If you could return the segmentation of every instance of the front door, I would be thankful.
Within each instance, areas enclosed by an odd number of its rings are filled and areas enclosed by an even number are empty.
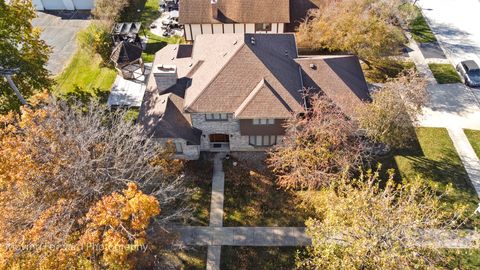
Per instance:
[[[210,148],[213,150],[229,150],[229,138],[230,138],[228,134],[212,134],[210,135],[209,136],[210,144]]]

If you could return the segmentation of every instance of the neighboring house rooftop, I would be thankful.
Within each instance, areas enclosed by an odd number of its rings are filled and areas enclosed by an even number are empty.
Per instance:
[[[216,23],[286,23],[290,22],[290,13],[289,0],[216,0],[216,4],[214,0],[180,0],[179,7],[180,14],[179,17],[179,22],[183,24]]]
[[[354,108],[361,104],[361,100],[369,100],[368,89],[358,59],[354,56],[298,57],[294,34],[224,34],[220,35],[199,35],[194,45],[169,45],[157,52],[153,67],[169,67],[174,70],[178,80],[166,88],[159,89],[155,76],[151,75],[148,80],[146,92],[140,112],[139,122],[144,125],[149,133],[157,137],[174,138],[171,130],[167,131],[168,127],[179,122],[182,136],[190,141],[198,134],[190,125],[187,113],[232,113],[236,119],[270,118],[284,119],[304,110],[303,90],[309,87],[313,93],[322,91],[348,113],[354,113]],[[172,105],[170,110],[176,115],[172,118],[167,117],[169,111],[166,103]],[[171,104],[164,100],[172,99]]]

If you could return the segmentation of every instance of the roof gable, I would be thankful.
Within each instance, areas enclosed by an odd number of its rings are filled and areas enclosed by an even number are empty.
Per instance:
[[[291,109],[278,93],[273,89],[265,79],[262,79],[242,103],[234,113],[234,117],[240,119],[265,118],[289,118],[293,113]]]

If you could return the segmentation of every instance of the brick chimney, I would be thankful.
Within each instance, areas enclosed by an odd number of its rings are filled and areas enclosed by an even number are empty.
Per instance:
[[[177,73],[177,69],[175,65],[158,65],[154,68],[153,73],[158,91],[161,93],[165,91],[176,84],[177,82],[178,77]]]
[[[212,15],[214,19],[218,19],[218,8],[217,4],[218,0],[211,0]]]

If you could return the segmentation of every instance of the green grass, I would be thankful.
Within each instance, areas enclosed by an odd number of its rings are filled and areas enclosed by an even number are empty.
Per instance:
[[[286,191],[279,188],[276,184],[275,178],[271,171],[266,168],[262,158],[257,159],[253,159],[247,163],[246,161],[233,159],[224,162],[225,180],[224,221],[224,226],[304,226],[304,222],[308,216],[307,212],[299,207],[300,200],[293,191]],[[233,166],[233,162],[238,162],[237,166]]]
[[[413,143],[409,149],[400,149],[396,150],[389,156],[380,160],[384,169],[393,168],[398,172],[397,179],[402,179],[415,180],[415,177],[419,175],[432,184],[438,187],[441,192],[445,191],[447,185],[453,185],[453,192],[444,195],[443,199],[448,209],[452,210],[460,204],[466,204],[470,216],[478,206],[479,200],[451,140],[446,129],[440,128],[416,128],[417,140]],[[480,226],[480,217],[477,215],[471,222],[467,222],[466,227],[469,228],[476,226]]]
[[[185,164],[185,180],[188,186],[193,192],[190,202],[190,206],[193,210],[192,217],[187,222],[188,225],[195,226],[209,226],[210,211],[211,189],[213,170],[212,160],[210,160],[206,154],[203,154],[199,160],[187,161]]]
[[[464,131],[472,146],[475,152],[480,159],[480,130],[475,130],[465,129]]]
[[[480,269],[480,249],[466,249],[464,250],[446,250],[446,255],[450,255],[454,258],[452,262],[448,264],[448,269],[474,270]]]
[[[146,62],[153,62],[153,61],[155,57],[155,53],[157,52],[168,44],[176,44],[185,43],[185,42],[184,38],[180,36],[164,37],[159,36],[155,35],[149,31],[148,30],[147,35],[148,39],[146,48],[143,52],[142,55],[142,59]]]
[[[288,270],[295,269],[295,260],[298,247],[248,247],[226,246],[222,246],[221,259],[221,270],[251,270],[253,269],[258,270]]]
[[[461,80],[459,76],[454,67],[450,64],[444,64],[430,63],[429,67],[433,74],[438,84],[458,83],[462,81]]]
[[[409,29],[414,39],[415,40],[420,43],[424,43],[433,42],[437,41],[437,40],[434,34],[431,30],[428,24],[422,14],[420,8],[419,8],[415,6],[414,9],[415,14],[416,12],[416,17],[410,22]]]
[[[75,54],[66,68],[55,79],[57,84],[54,90],[55,95],[74,95],[82,100],[94,97],[98,97],[102,99],[106,99],[117,74],[115,70],[110,67],[104,66],[100,56],[84,49],[79,49]]]

